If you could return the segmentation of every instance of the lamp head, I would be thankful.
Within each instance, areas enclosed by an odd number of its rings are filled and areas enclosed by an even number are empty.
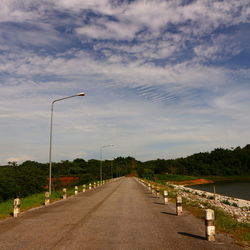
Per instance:
[[[77,96],[85,96],[85,93],[83,92],[79,93],[78,92]]]

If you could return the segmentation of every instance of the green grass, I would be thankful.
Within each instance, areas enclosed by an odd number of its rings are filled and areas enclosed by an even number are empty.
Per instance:
[[[23,198],[21,198],[21,206],[20,208],[21,212],[27,210],[31,208],[38,207],[44,205],[45,195],[45,191],[44,193],[40,193],[31,195]],[[11,199],[0,203],[0,219],[6,218],[7,217],[12,216],[13,210],[13,203],[14,199]],[[62,191],[52,191],[50,202],[56,201],[57,200],[62,199],[63,194]],[[74,195],[75,190],[74,187],[68,187],[67,190],[67,195],[68,197]],[[82,192],[82,187],[80,184],[78,192]]]
[[[227,233],[233,237],[238,243],[244,246],[250,246],[250,223],[243,223],[239,222],[230,215],[223,210],[223,209],[215,207],[212,206],[207,203],[202,203],[205,207],[213,209],[215,212],[215,220],[216,232]],[[188,210],[194,215],[199,218],[204,219],[205,217],[205,213],[204,209],[200,208],[198,202],[193,200],[192,201],[184,199],[183,202],[183,206]]]
[[[233,237],[240,243],[244,245],[250,246],[250,223],[243,223],[239,222],[220,208],[213,208],[215,211],[215,224],[218,231],[228,233]]]
[[[35,194],[22,198],[21,199],[21,206],[20,208],[22,212],[31,208],[38,207],[44,205],[44,201],[45,195],[44,193],[37,193],[39,194]],[[11,216],[13,211],[13,203],[14,199],[11,199],[4,202],[0,203],[0,219],[3,218],[5,218]],[[62,198],[62,191],[53,191],[51,197],[50,201],[52,202],[58,200]],[[67,191],[67,195],[69,196],[74,195],[74,188],[68,188]]]
[[[170,174],[159,174],[157,175],[156,176],[156,180],[163,181],[180,181],[193,180],[198,178],[199,177],[189,176],[184,175]]]
[[[196,178],[199,178],[211,180],[215,182],[225,182],[229,181],[232,182],[236,182],[240,181],[238,182],[250,181],[250,176],[200,176]]]
[[[208,202],[202,204],[204,207],[213,209],[215,212],[215,220],[216,232],[225,233],[229,234],[230,235],[235,239],[237,243],[243,246],[250,246],[250,223],[243,223],[239,222],[230,215],[223,210],[223,209],[211,206]],[[205,218],[205,212],[204,208],[200,208],[200,203],[196,200],[188,200],[184,198],[183,199],[183,207],[189,211],[195,216],[199,218],[204,220]],[[162,186],[161,189],[161,193],[163,193],[163,190],[166,189],[168,190],[169,198],[175,198],[177,193],[175,189],[169,185],[167,187]]]
[[[237,229],[238,226],[240,226],[240,223],[229,215],[222,210],[223,209],[217,208],[213,208],[215,211],[215,224],[218,229],[224,231],[222,232],[227,232],[229,233]]]
[[[10,200],[0,203],[0,218],[4,218],[10,216],[10,213],[13,212],[13,200]]]
[[[242,181],[250,181],[250,176],[190,176],[186,175],[170,174],[157,174],[153,177],[155,182],[163,183],[165,181],[184,181],[198,179],[206,179],[211,180],[215,182],[233,181],[237,182],[237,181],[241,182]]]
[[[27,210],[28,209],[32,207],[37,207],[42,205],[44,201],[44,194],[42,193],[38,193],[40,194],[36,194],[23,198],[21,198],[21,211]]]

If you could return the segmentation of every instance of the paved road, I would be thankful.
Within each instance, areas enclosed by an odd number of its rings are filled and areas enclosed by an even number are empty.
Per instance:
[[[146,189],[133,178],[122,178],[121,180],[106,184],[102,187],[78,195],[63,201],[57,202],[48,206],[23,213],[17,218],[11,218],[0,221],[0,249],[3,250],[21,249],[25,250],[48,249],[63,249],[67,250],[82,249],[103,249],[107,250],[118,249],[126,250],[147,249],[153,250],[162,249],[188,249],[202,250],[209,249],[242,249],[232,243],[231,239],[222,235],[217,235],[217,242],[209,242],[204,239],[204,222],[195,218],[191,215],[184,211],[184,215],[180,217],[175,216],[174,204],[166,205],[162,205],[162,200],[154,198]]]

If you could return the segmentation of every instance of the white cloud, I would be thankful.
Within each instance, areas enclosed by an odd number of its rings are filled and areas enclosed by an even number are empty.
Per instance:
[[[26,159],[33,160],[33,156],[31,155],[23,155],[15,157],[11,157],[9,158],[4,160],[4,163],[7,164],[9,162],[15,162],[20,163],[25,161],[28,160]]]
[[[230,36],[225,34],[221,34],[212,38],[211,41],[205,42],[200,45],[196,46],[194,49],[194,51],[197,56],[196,60],[202,60],[206,61],[207,59],[218,60],[232,57],[236,55],[245,50],[249,50],[248,46],[245,45],[247,38],[244,38],[240,39],[242,35],[239,31],[237,31],[230,35]]]
[[[238,32],[229,31],[222,33],[218,29],[249,22],[249,0],[221,1],[199,0],[184,6],[181,1],[135,1],[131,3],[115,4],[105,0],[82,1],[78,0],[40,1],[31,0],[25,1],[3,0],[0,4],[0,22],[11,22],[0,24],[0,31],[2,35],[0,39],[1,58],[0,65],[1,76],[0,81],[0,131],[2,153],[0,162],[5,163],[9,158],[19,161],[30,159],[46,162],[48,157],[48,140],[50,109],[51,100],[56,98],[86,90],[86,96],[82,99],[76,99],[56,105],[54,125],[54,159],[58,160],[79,157],[98,157],[100,145],[111,143],[117,145],[115,151],[106,152],[107,157],[129,154],[143,160],[169,156],[173,157],[204,150],[212,149],[216,146],[233,146],[246,144],[250,134],[247,127],[249,123],[249,69],[238,68],[233,70],[217,65],[204,66],[202,63],[208,60],[226,59],[247,48],[248,38],[243,39],[244,33],[240,28]]]
[[[107,21],[103,23],[98,25],[92,25],[94,24],[84,26],[76,29],[76,33],[80,35],[84,35],[95,39],[104,39],[125,40],[129,40],[134,38],[135,34],[139,29],[139,27],[137,27],[128,23],[120,23],[112,21]]]

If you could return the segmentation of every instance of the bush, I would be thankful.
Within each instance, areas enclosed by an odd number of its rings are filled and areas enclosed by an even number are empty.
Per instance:
[[[234,229],[239,225],[239,223],[229,215],[226,213],[221,209],[220,208],[216,208],[215,211],[215,224],[219,229],[223,229],[223,231],[228,232],[229,232]]]
[[[211,200],[215,199],[215,197],[213,196],[208,196],[207,198]]]
[[[233,205],[227,200],[222,200],[221,203],[228,205]]]
[[[79,184],[84,184],[89,183],[95,180],[95,178],[92,174],[88,173],[87,174],[83,174],[79,176]]]
[[[235,202],[234,201],[231,205],[235,207],[238,207],[238,204]]]

